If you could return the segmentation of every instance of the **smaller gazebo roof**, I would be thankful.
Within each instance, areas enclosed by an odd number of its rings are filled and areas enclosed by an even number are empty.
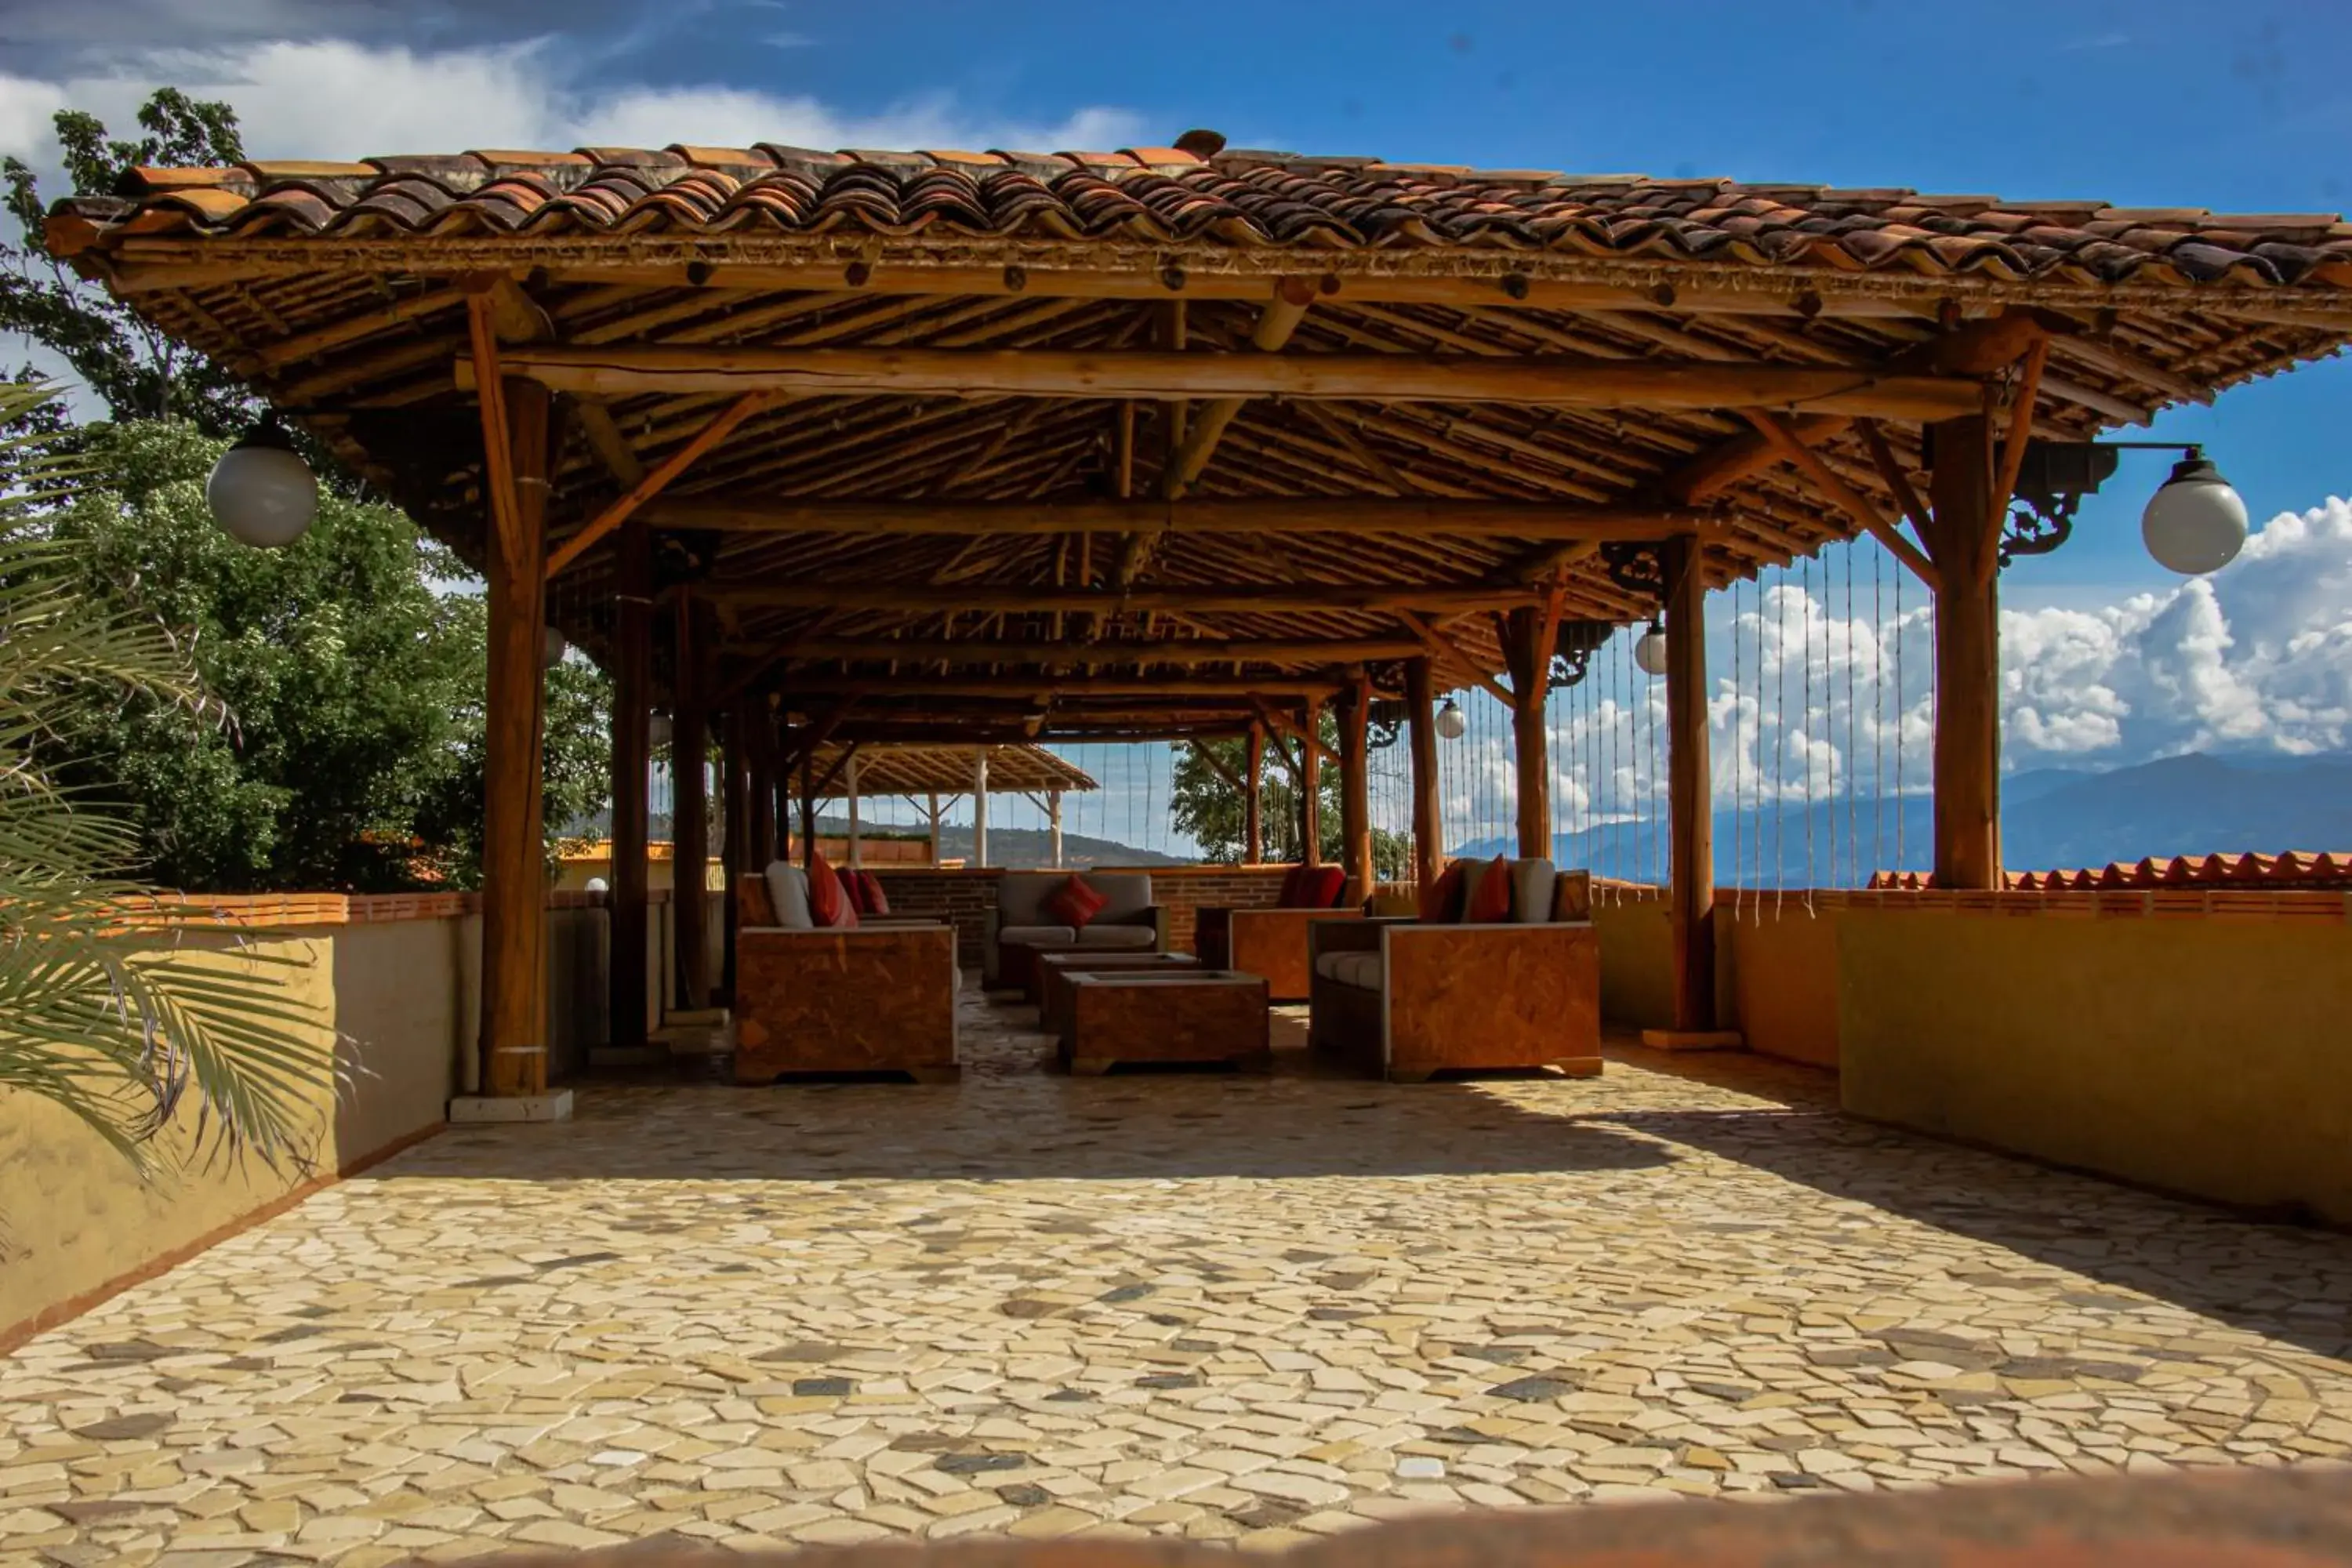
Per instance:
[[[989,757],[989,794],[1073,793],[1099,789],[1097,782],[1049,750],[1034,745],[965,746],[866,745],[857,749],[858,794],[867,797],[889,795],[919,795],[932,791],[949,795],[971,793],[979,753],[984,750]],[[812,760],[811,776],[824,782],[817,792],[819,798],[844,798],[849,792],[849,771],[843,762],[844,743],[819,745]]]

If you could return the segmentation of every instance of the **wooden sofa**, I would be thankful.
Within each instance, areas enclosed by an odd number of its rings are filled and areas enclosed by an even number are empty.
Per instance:
[[[893,1071],[924,1083],[951,1081],[958,1076],[956,932],[948,923],[885,920],[846,930],[784,927],[765,876],[740,876],[734,889],[739,919],[734,1007],[734,1079],[739,1084],[763,1084],[788,1074]]]
[[[988,989],[1033,988],[1033,958],[1036,952],[1095,950],[1108,952],[1168,952],[1168,911],[1154,902],[1150,877],[1145,872],[1087,871],[1076,875],[1107,900],[1102,910],[1082,929],[1058,924],[1044,904],[1074,873],[1007,871],[997,880],[996,900],[983,936],[983,984]]]
[[[1293,868],[1273,906],[1255,908],[1204,906],[1196,910],[1194,951],[1204,968],[1251,973],[1265,979],[1271,1002],[1296,1002],[1309,999],[1311,973],[1308,930],[1311,921],[1361,919],[1363,910],[1337,902],[1344,895],[1345,879],[1340,876],[1334,896],[1317,902],[1301,893],[1301,874],[1312,868]]]
[[[1315,921],[1310,926],[1310,1044],[1391,1080],[1416,1083],[1443,1071],[1549,1068],[1575,1077],[1601,1072],[1599,947],[1589,916],[1589,879],[1580,871],[1551,876],[1549,905],[1534,911],[1539,918],[1476,924],[1438,923],[1391,918]]]

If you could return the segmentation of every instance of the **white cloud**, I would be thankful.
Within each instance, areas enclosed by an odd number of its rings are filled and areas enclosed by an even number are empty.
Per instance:
[[[946,92],[915,97],[870,114],[850,114],[811,95],[775,93],[731,87],[591,84],[552,39],[521,43],[430,52],[346,41],[278,41],[230,50],[172,50],[131,56],[104,72],[58,82],[0,76],[0,149],[42,164],[53,158],[47,117],[64,103],[89,109],[119,132],[130,127],[138,104],[159,84],[177,84],[198,97],[226,100],[238,110],[251,155],[337,158],[483,147],[566,150],[578,145],[662,146],[676,142],[740,147],[761,141],[807,146],[1097,148],[1134,142],[1141,121],[1129,110],[1082,106],[1055,122],[1025,122],[975,118]]]

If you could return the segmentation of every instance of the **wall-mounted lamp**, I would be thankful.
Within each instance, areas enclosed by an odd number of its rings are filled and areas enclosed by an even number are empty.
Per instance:
[[[2142,519],[2143,542],[2152,557],[2168,569],[2186,574],[2203,574],[2228,565],[2241,551],[2248,535],[2248,516],[2243,501],[2196,444],[2163,442],[2062,442],[2035,439],[2028,443],[2020,469],[2016,495],[2000,545],[2000,561],[2004,566],[2019,555],[2048,553],[2067,541],[2079,501],[2116,472],[2121,451],[2139,449],[2175,451],[2184,456],[2146,506]]]

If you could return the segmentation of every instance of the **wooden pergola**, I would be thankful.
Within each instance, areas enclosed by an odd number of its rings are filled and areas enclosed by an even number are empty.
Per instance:
[[[688,754],[720,726],[735,833],[773,845],[775,781],[823,744],[1290,735],[1318,768],[1317,713],[1338,705],[1350,869],[1370,881],[1364,724],[1375,699],[1402,698],[1411,720],[1420,875],[1437,869],[1433,695],[1475,683],[1515,709],[1522,849],[1549,848],[1542,700],[1564,624],[1664,618],[1679,1027],[1709,1026],[1712,886],[1702,598],[1709,588],[1867,531],[1930,588],[1937,610],[1936,877],[1962,889],[1997,886],[1997,548],[2029,438],[2076,439],[2332,352],[2352,337],[2352,231],[2333,216],[2239,215],[1870,189],[1486,170],[1233,150],[1198,132],[1171,148],[1068,153],[604,148],[133,171],[120,197],[60,203],[47,242],[163,331],[224,363],[487,574],[491,624],[483,1037],[494,1093],[543,1086],[537,743],[542,620],[606,663],[617,679],[615,840],[642,841],[646,710],[666,700]],[[643,890],[615,887],[614,942],[633,940]],[[679,780],[682,833],[703,821],[691,768]]]
[[[802,842],[814,844],[816,801],[840,798],[848,804],[851,863],[858,859],[859,804],[862,798],[899,795],[926,815],[936,858],[943,817],[942,799],[971,794],[974,804],[974,864],[987,866],[988,797],[993,793],[1028,797],[1048,815],[1052,864],[1062,864],[1062,804],[1064,794],[1098,790],[1095,779],[1047,749],[1034,744],[959,746],[889,744],[868,747],[858,742],[828,742],[815,748],[801,763]]]

